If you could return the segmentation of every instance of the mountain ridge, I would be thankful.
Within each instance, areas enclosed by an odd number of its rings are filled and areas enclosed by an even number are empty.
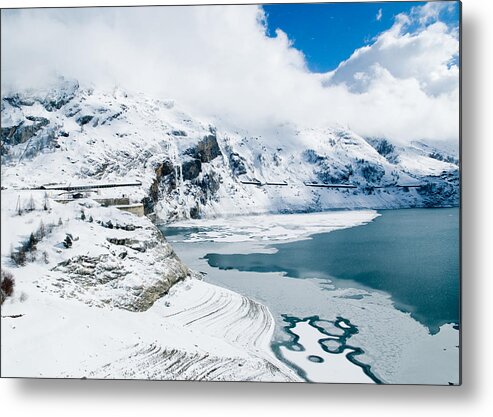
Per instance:
[[[343,127],[304,128],[288,123],[274,127],[270,132],[259,136],[240,129],[233,129],[222,122],[193,117],[185,112],[172,100],[156,99],[115,89],[111,91],[83,88],[76,81],[62,80],[60,84],[42,91],[30,91],[2,96],[1,108],[2,118],[1,134],[2,184],[4,188],[37,186],[52,182],[118,181],[128,179],[142,181],[142,188],[132,192],[130,197],[133,202],[143,202],[147,213],[155,212],[158,221],[167,222],[180,219],[272,212],[298,212],[334,209],[429,207],[457,206],[459,202],[459,163],[457,152],[418,140],[406,145],[397,145],[384,138],[364,138]],[[305,184],[349,185],[355,188],[310,187]]]

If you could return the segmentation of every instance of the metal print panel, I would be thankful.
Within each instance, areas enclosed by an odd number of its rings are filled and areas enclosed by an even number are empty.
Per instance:
[[[1,10],[1,377],[460,385],[460,2],[438,1],[158,7],[7,9]]]

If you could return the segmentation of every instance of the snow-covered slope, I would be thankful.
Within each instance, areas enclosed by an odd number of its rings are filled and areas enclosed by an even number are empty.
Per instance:
[[[182,263],[173,250],[148,218],[135,216],[112,207],[102,207],[91,199],[81,199],[65,204],[44,198],[44,191],[27,191],[1,190],[1,223],[2,273],[11,273],[15,281],[14,291],[4,299],[2,285],[1,330],[2,377],[41,377],[224,380],[275,381],[298,381],[296,374],[276,359],[269,348],[275,322],[267,308],[239,294],[201,281],[199,276]],[[25,207],[26,197],[30,207],[19,214],[17,206]],[[71,244],[65,244],[69,235]]]
[[[312,128],[289,125],[278,126],[262,136],[255,136],[246,131],[231,128],[219,120],[212,122],[189,115],[171,100],[160,100],[121,91],[98,91],[79,87],[77,82],[64,80],[60,85],[42,92],[24,92],[2,97],[2,128],[1,132],[2,184],[4,188],[28,187],[57,182],[74,183],[93,181],[119,181],[126,179],[142,181],[142,187],[133,191],[131,197],[134,202],[144,201],[147,213],[154,211],[161,221],[171,221],[178,218],[195,218],[245,213],[311,211],[335,208],[384,208],[426,206],[449,206],[458,204],[458,157],[456,153],[419,142],[406,146],[394,146],[384,139],[363,138],[345,128]],[[355,184],[353,190],[306,187],[304,183]],[[415,184],[420,188],[406,188],[398,186]],[[258,183],[262,185],[245,184],[241,181]],[[288,185],[268,185],[268,182]]]

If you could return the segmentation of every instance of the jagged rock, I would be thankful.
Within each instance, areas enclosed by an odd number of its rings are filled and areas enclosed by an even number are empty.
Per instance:
[[[74,98],[79,87],[79,83],[74,80],[62,80],[62,82],[58,84],[57,88],[50,89],[47,94],[39,99],[39,102],[44,106],[46,110],[51,112],[55,110],[58,110]]]
[[[201,160],[197,159],[190,159],[192,160],[185,161],[182,165],[182,169],[183,179],[186,180],[192,180],[198,177],[202,169],[202,165]]]
[[[76,120],[77,124],[78,124],[81,126],[88,124],[94,117],[93,115],[82,115],[84,116],[79,116]]]
[[[156,203],[158,197],[157,196],[158,190],[157,183],[155,180],[151,186],[151,190],[150,191],[152,194],[156,193],[156,200],[154,200],[152,196],[144,197],[141,201],[144,207],[144,215],[147,215],[153,213],[155,208],[155,201]]]
[[[201,192],[199,195],[199,200],[202,204],[206,204],[207,199],[215,199],[216,194],[220,187],[221,179],[220,175],[213,173],[208,173],[201,178],[193,182],[193,184],[198,186]]]
[[[172,174],[174,174],[174,167],[171,161],[169,160],[165,160],[157,167],[155,171],[156,172],[156,176],[159,180],[162,177]]]
[[[24,97],[18,94],[17,94],[10,97],[6,97],[3,99],[14,107],[26,106],[30,106],[34,105],[35,101],[33,98],[29,97]]]
[[[441,153],[436,151],[432,151],[432,152],[428,154],[429,157],[440,161],[447,162],[452,164],[459,165],[459,163],[458,159],[453,157],[449,155],[444,155]]]
[[[192,157],[199,160],[204,163],[209,162],[221,155],[221,151],[218,144],[216,135],[214,132],[213,134],[206,136],[193,148],[187,149],[186,154]]]
[[[425,208],[426,207],[433,207],[458,206],[460,198],[459,189],[459,170],[448,172],[446,172],[439,176],[434,177],[430,176],[425,178],[425,183],[416,190],[423,198]]]
[[[147,213],[153,212],[155,203],[159,200],[160,194],[161,189],[163,184],[167,185],[167,191],[170,192],[171,190],[176,188],[176,178],[174,166],[170,160],[165,160],[156,167],[155,171],[156,175],[154,180],[150,188],[149,193],[150,191],[149,199],[145,199],[142,201],[144,205],[144,210],[147,215],[146,210],[151,210]]]
[[[1,129],[1,137],[2,143],[13,146],[19,144],[25,143],[26,142],[38,133],[41,129],[49,124],[49,120],[45,118],[41,117],[29,117],[25,118],[32,124],[30,124],[23,122],[16,126],[8,127]]]
[[[235,152],[234,152],[229,155],[229,161],[231,169],[234,175],[238,176],[241,175],[246,174],[247,172],[245,165],[245,159],[237,153]]]
[[[137,240],[128,238],[107,238],[107,241],[113,244],[118,245],[125,246],[131,249],[141,252],[145,252],[146,250],[146,244]]]
[[[190,218],[193,219],[199,219],[200,217],[200,208],[197,204],[196,206],[190,208]]]
[[[171,131],[171,133],[174,137],[175,136],[186,137],[187,135],[187,133],[185,131],[181,130],[175,130]]]

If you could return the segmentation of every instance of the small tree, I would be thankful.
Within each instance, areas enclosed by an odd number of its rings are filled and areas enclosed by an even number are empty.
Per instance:
[[[35,204],[34,199],[32,195],[32,193],[28,202],[27,209],[29,211],[34,211],[35,209]]]
[[[43,251],[42,254],[42,259],[45,264],[48,264],[49,263],[48,254],[46,251]]]
[[[47,211],[49,209],[49,205],[48,194],[46,191],[44,195],[43,210]]]
[[[88,222],[89,221],[91,224],[94,220],[92,216],[93,215],[90,215],[89,218]]]
[[[1,272],[0,295],[0,301],[2,305],[5,299],[13,294],[15,281],[13,275],[8,271],[2,270]]]
[[[26,262],[26,255],[24,247],[22,247],[17,250],[15,250],[12,246],[11,249],[11,255],[10,255],[13,262],[16,266],[24,266]]]
[[[16,262],[18,266],[25,266],[27,261],[26,253],[24,249],[22,248],[21,247],[17,253],[17,262]]]
[[[32,251],[30,252],[29,253],[29,262],[35,262],[37,258],[36,253],[36,251]]]
[[[53,229],[56,226],[52,223],[48,223],[46,226],[46,235],[48,235],[52,233]]]
[[[58,224],[58,226],[62,226],[63,224],[61,217],[59,217]]]
[[[20,195],[18,195],[18,197],[16,205],[16,212],[20,217],[22,214],[23,213],[20,199]]]
[[[36,232],[36,236],[35,236],[38,241],[41,241],[46,235],[46,229],[42,220],[41,220],[40,224]]]
[[[38,242],[38,241],[34,235],[34,233],[31,233],[29,238],[25,245],[25,247],[26,251],[33,252],[36,250],[36,246]]]
[[[82,208],[81,213],[81,217],[80,217],[82,221],[85,221],[86,220],[86,216],[84,211]]]

